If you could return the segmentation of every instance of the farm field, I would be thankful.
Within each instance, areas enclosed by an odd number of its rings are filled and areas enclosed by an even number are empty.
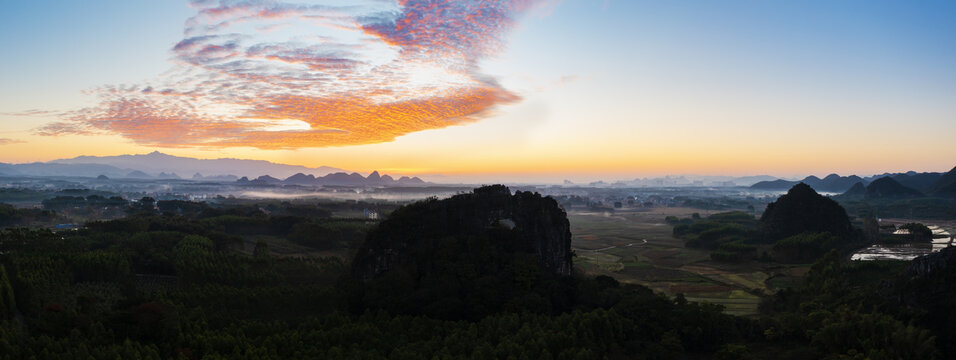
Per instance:
[[[673,297],[681,292],[690,301],[713,303],[723,305],[728,314],[751,316],[756,314],[761,294],[766,294],[795,283],[809,270],[809,265],[786,265],[770,262],[751,261],[739,264],[731,264],[712,261],[708,251],[689,248],[685,248],[682,241],[672,236],[672,227],[663,220],[668,216],[689,217],[695,212],[704,217],[716,212],[689,208],[656,208],[649,211],[619,210],[612,213],[573,210],[568,211],[572,234],[572,247],[577,255],[575,263],[580,270],[591,275],[609,275],[621,282],[640,284]]]

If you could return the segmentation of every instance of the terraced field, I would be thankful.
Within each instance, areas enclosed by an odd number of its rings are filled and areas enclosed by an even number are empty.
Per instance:
[[[799,281],[808,268],[808,265],[785,265],[752,261],[741,264],[729,264],[711,261],[708,252],[684,247],[682,241],[672,236],[672,227],[663,221],[666,216],[690,217],[695,212],[704,217],[713,212],[684,208],[662,208],[649,211],[626,210],[609,213],[570,210],[568,215],[571,223],[572,236],[572,246],[576,254],[575,263],[580,270],[593,275],[603,274],[611,276],[622,282],[640,284],[671,296],[681,293],[690,301],[714,303],[724,305],[727,313],[745,316],[756,315],[761,294],[771,293],[782,287],[791,286]]]

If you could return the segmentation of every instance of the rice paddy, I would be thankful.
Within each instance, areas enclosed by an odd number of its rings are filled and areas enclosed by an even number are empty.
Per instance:
[[[744,316],[756,316],[761,294],[771,293],[783,287],[796,285],[807,269],[808,265],[785,265],[752,261],[740,264],[731,264],[712,261],[708,251],[683,247],[683,241],[672,237],[672,227],[663,221],[666,216],[690,217],[693,212],[705,217],[713,212],[686,208],[656,208],[650,211],[632,211],[626,210],[607,213],[569,210],[568,214],[572,232],[572,247],[576,253],[575,264],[579,270],[592,275],[609,275],[624,283],[641,284],[671,297],[681,293],[690,301],[712,303],[722,305],[727,313]]]

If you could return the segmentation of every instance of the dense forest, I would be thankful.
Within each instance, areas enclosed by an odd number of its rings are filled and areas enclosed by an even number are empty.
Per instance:
[[[527,359],[926,359],[954,357],[952,323],[945,314],[954,302],[952,252],[946,251],[922,263],[892,262],[846,263],[844,254],[863,232],[852,227],[840,205],[820,200],[815,192],[796,188],[776,202],[761,218],[738,212],[693,219],[673,219],[675,236],[685,238],[688,246],[712,249],[714,258],[735,261],[762,257],[757,248],[770,248],[765,261],[816,262],[802,284],[767,296],[756,319],[724,315],[721,306],[688,302],[683,296],[668,297],[638,285],[623,284],[607,276],[592,277],[562,270],[563,260],[573,261],[565,214],[553,199],[494,185],[442,200],[430,199],[401,207],[382,221],[336,217],[333,209],[319,205],[274,203],[267,206],[243,204],[212,206],[201,202],[141,200],[124,205],[122,219],[89,222],[79,229],[64,231],[10,227],[0,232],[0,357],[7,359],[210,359],[419,358]],[[287,255],[270,248],[288,243],[315,251]],[[827,216],[808,217],[804,205]]]

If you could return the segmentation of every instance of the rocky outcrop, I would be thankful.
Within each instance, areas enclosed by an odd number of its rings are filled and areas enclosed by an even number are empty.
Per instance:
[[[433,199],[419,202],[398,209],[370,233],[353,261],[353,274],[357,279],[368,280],[396,268],[415,268],[417,273],[430,271],[427,263],[441,261],[442,249],[453,249],[460,252],[454,256],[469,256],[469,251],[490,246],[500,255],[519,253],[532,254],[547,272],[559,275],[570,275],[572,266],[570,244],[571,238],[570,227],[566,214],[554,199],[542,196],[538,193],[518,192],[512,195],[509,189],[501,184],[476,189],[471,193],[458,195],[442,200]],[[490,242],[476,245],[475,241]],[[448,245],[453,242],[459,245]]]
[[[946,268],[952,265],[956,265],[956,247],[947,247],[938,252],[918,257],[912,261],[911,265],[906,269],[906,275],[910,278],[921,278]]]

